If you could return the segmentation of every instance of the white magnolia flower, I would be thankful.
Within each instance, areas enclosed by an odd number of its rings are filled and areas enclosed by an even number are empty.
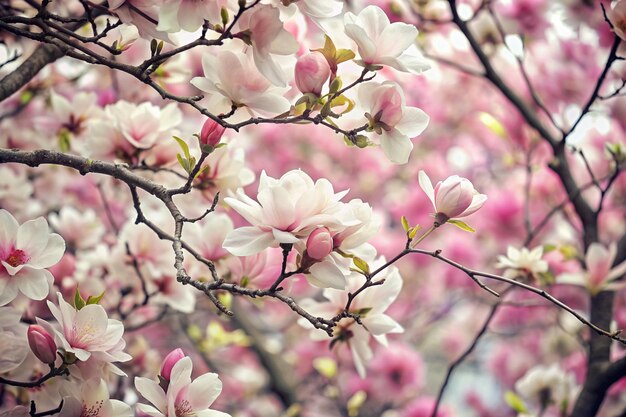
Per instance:
[[[612,266],[617,255],[617,246],[613,242],[607,249],[602,243],[594,242],[588,248],[585,257],[586,270],[580,273],[566,273],[562,274],[557,277],[557,283],[577,285],[585,287],[593,294],[597,293],[608,286],[619,287],[612,282],[623,276],[626,272],[626,260],[613,268]]]
[[[325,19],[339,15],[343,9],[343,2],[339,0],[271,0],[271,4],[279,8],[284,11],[286,15],[291,16],[298,10],[303,14],[309,17],[316,22],[320,19]]]
[[[26,337],[26,327],[20,323],[22,313],[13,307],[0,307],[0,374],[4,374],[14,370],[22,364],[26,358],[29,352],[29,348]]]
[[[238,228],[228,234],[223,247],[236,256],[246,256],[255,254],[269,247],[276,247],[282,244],[294,244],[306,238],[315,227],[336,225],[339,221],[336,215],[341,209],[339,202],[348,191],[335,193],[332,185],[327,179],[320,179],[315,182],[305,173],[299,170],[291,170],[279,179],[272,178],[262,172],[257,197],[258,202],[245,195],[242,190],[238,190],[236,198],[225,198],[225,202],[247,220],[252,226]]]
[[[369,287],[360,293],[351,303],[350,312],[361,315],[362,327],[353,318],[344,318],[337,325],[334,336],[335,342],[345,342],[350,347],[356,369],[361,377],[365,378],[365,365],[372,358],[373,354],[369,344],[371,334],[380,344],[387,345],[386,335],[390,333],[400,333],[404,331],[402,326],[385,313],[388,308],[397,297],[402,287],[402,280],[397,268],[393,266],[376,275],[376,280],[384,279],[384,284]],[[357,290],[363,283],[364,279],[362,275],[352,272],[347,280],[348,284],[345,291],[329,288],[324,290],[323,295],[328,301],[321,302],[310,299],[303,300],[301,304],[304,309],[316,317],[330,318],[341,312],[345,308],[348,298],[348,294]],[[317,340],[324,340],[328,335],[315,329],[310,335]],[[383,256],[369,264],[373,270],[387,262]],[[302,319],[298,322],[303,326],[311,327],[307,321]]]
[[[101,117],[102,111],[97,102],[97,95],[93,93],[80,92],[75,95],[70,102],[67,98],[52,91],[50,97],[53,112],[56,117],[56,123],[58,123],[60,128],[79,136],[83,133],[87,125]]]
[[[182,120],[182,114],[176,103],[172,103],[162,108],[160,108],[148,102],[137,105],[137,104],[124,101],[118,101],[117,103],[107,106],[105,110],[114,122],[117,128],[128,142],[137,149],[148,149],[155,145],[159,139],[170,140],[171,130],[180,124]]]
[[[260,73],[252,59],[251,54],[220,49],[215,53],[204,54],[202,62],[204,77],[196,77],[191,80],[192,85],[209,94],[209,108],[215,112],[229,112],[232,105],[240,107],[245,106],[251,115],[275,116],[289,110],[290,102],[283,95],[283,89],[275,87]]]
[[[543,255],[543,246],[538,246],[531,250],[524,247],[519,250],[514,247],[509,246],[507,250],[507,256],[500,255],[498,258],[497,268],[506,268],[504,276],[511,279],[521,276],[526,277],[538,278],[540,274],[548,271],[548,263],[541,259]]]
[[[35,300],[42,300],[48,295],[50,286],[53,282],[53,275],[45,269],[54,265],[61,259],[65,249],[65,244],[61,236],[49,232],[48,223],[43,217],[28,221],[21,225],[16,220],[8,211],[0,209],[0,307],[14,300],[19,291],[29,298]]]
[[[399,22],[391,23],[383,10],[376,6],[368,6],[357,15],[347,12],[344,17],[345,33],[356,43],[360,57],[365,65],[387,65],[404,72],[420,73],[430,68],[430,66],[419,53],[414,45],[418,32],[415,26]]]
[[[185,0],[166,0],[159,8],[159,16],[157,30],[172,33],[179,32],[181,29],[189,32],[193,32],[201,28],[205,19],[214,25],[221,22],[220,12],[222,8],[231,12],[237,10],[237,4],[232,0],[213,0],[209,1]]]
[[[79,384],[75,383],[68,383],[60,390],[66,393],[63,398],[63,405],[58,417],[134,417],[131,407],[120,401],[110,399],[109,393],[105,381],[99,378],[92,378]]]
[[[280,13],[278,9],[269,5],[261,5],[256,7],[249,13],[244,13],[241,17],[238,22],[239,27],[249,33],[249,41],[252,46],[252,51],[254,62],[259,71],[270,81],[275,85],[282,86],[287,86],[286,77],[280,65],[275,61],[274,55],[293,55],[298,51],[299,45],[291,33],[284,29],[282,21],[280,19]]]
[[[396,83],[390,81],[383,83],[369,82],[361,84],[358,89],[359,104],[366,109],[371,129],[378,134],[383,151],[389,160],[397,164],[403,164],[407,162],[413,147],[411,139],[422,133],[429,123],[429,116],[419,108],[406,106],[404,94]]]
[[[60,326],[61,330],[54,329],[49,323],[37,318],[39,325],[45,328],[50,334],[55,336],[55,341],[58,346],[66,351],[74,354],[78,361],[83,362],[91,361],[83,366],[92,369],[107,365],[111,371],[119,375],[126,376],[121,370],[112,364],[112,362],[123,362],[131,359],[131,356],[123,352],[126,343],[123,338],[124,326],[119,320],[109,319],[104,308],[97,304],[86,305],[82,309],[77,310],[63,299],[61,293],[57,293],[58,297],[58,307],[48,301],[48,307]]]
[[[137,410],[152,417],[185,417],[189,416],[206,417],[229,417],[231,416],[220,411],[208,409],[222,391],[222,384],[216,373],[206,373],[191,381],[192,365],[191,357],[184,357],[176,362],[171,371],[167,392],[154,380],[142,377],[135,377],[135,386],[138,392],[153,405],[137,404]]]
[[[539,365],[532,368],[519,380],[515,383],[515,390],[523,397],[528,400],[538,403],[541,407],[545,407],[551,404],[556,404],[560,407],[566,406],[571,397],[575,388],[575,380],[573,374],[564,372],[556,363],[548,367]]]
[[[105,228],[100,219],[92,209],[88,209],[81,213],[72,206],[67,206],[62,208],[58,214],[52,212],[49,216],[50,225],[77,249],[84,249],[93,247],[100,242],[105,232]]]

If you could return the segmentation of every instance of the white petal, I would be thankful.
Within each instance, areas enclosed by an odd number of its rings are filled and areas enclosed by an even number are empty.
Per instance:
[[[58,263],[64,254],[66,246],[64,239],[59,235],[55,233],[49,235],[48,242],[43,252],[35,258],[32,258],[28,263],[33,266],[39,268],[47,268]]]
[[[309,268],[310,274],[306,276],[308,281],[313,285],[320,288],[332,288],[340,290],[344,290],[346,285],[346,280],[344,274],[332,261],[326,260],[325,261],[317,263]]]
[[[208,408],[220,394],[222,390],[222,383],[219,379],[217,374],[213,373],[208,373],[202,375],[193,381],[189,386],[188,397],[190,403],[194,410]]]
[[[19,290],[27,297],[34,300],[42,300],[47,297],[50,289],[46,275],[47,271],[35,269],[26,266],[13,278],[17,280]]]
[[[380,144],[385,154],[390,161],[396,164],[403,164],[407,163],[413,147],[411,140],[396,129],[392,129],[391,131],[383,131],[380,137]]]
[[[138,392],[151,403],[155,406],[160,410],[166,410],[166,399],[165,394],[162,388],[154,381],[150,379],[142,377],[135,377],[135,386]]]
[[[223,245],[223,247],[235,256],[249,256],[260,252],[271,246],[274,241],[274,235],[269,231],[263,231],[256,227],[243,227],[232,231],[227,235]]]
[[[419,178],[419,185],[430,200],[436,210],[434,190],[432,183],[427,174],[422,170],[420,170],[418,180]]]

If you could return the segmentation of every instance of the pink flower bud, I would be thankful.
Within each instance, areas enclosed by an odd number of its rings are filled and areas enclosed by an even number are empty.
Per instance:
[[[442,182],[441,181],[433,188],[430,180],[423,170],[419,172],[419,181],[420,185],[431,201],[436,211],[437,221],[443,223],[450,219],[458,218],[468,216],[480,209],[488,197],[475,191],[473,184],[467,179],[454,175],[449,177]]]
[[[328,228],[322,227],[314,230],[308,237],[306,245],[306,251],[309,257],[316,260],[321,260],[331,253],[333,249],[333,239]]]
[[[160,374],[165,380],[169,381],[171,375],[172,369],[176,363],[185,357],[184,353],[181,348],[177,348],[169,353],[164,360],[161,369]]]
[[[209,146],[214,147],[219,144],[222,136],[226,128],[215,121],[209,118],[204,124],[201,130],[200,137],[200,144]]]
[[[312,93],[318,96],[320,95],[324,84],[328,79],[331,73],[330,67],[324,56],[319,53],[308,53],[299,58],[295,66],[295,82],[299,90],[303,93]]]
[[[30,348],[38,359],[47,364],[53,363],[56,358],[57,347],[52,337],[42,326],[36,325],[30,325],[27,332],[27,336]]]

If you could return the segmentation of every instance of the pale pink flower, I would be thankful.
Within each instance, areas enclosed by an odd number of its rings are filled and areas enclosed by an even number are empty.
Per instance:
[[[63,96],[52,91],[50,96],[50,100],[55,118],[55,123],[58,123],[58,129],[64,129],[68,132],[80,137],[84,132],[89,123],[94,121],[101,117],[102,113],[102,109],[97,105],[97,94],[82,92],[76,94],[71,101]]]
[[[130,24],[136,26],[140,36],[145,39],[159,39],[170,42],[169,35],[163,31],[157,29],[157,25],[154,22],[158,21],[159,8],[161,7],[162,0],[109,0],[109,6],[110,10],[114,11],[123,23]]]
[[[430,179],[424,171],[419,171],[419,182],[420,186],[432,203],[439,223],[444,223],[448,220],[457,218],[466,217],[480,209],[487,199],[486,195],[478,193],[470,181],[457,175],[450,176],[443,181],[438,182],[434,190]]]
[[[525,277],[531,277],[535,279],[539,279],[539,275],[548,271],[548,262],[542,259],[543,253],[543,246],[538,246],[531,250],[525,247],[518,249],[509,245],[506,256],[500,255],[498,258],[497,268],[506,268],[504,274],[505,277],[513,279],[520,276]]]
[[[26,331],[26,327],[20,323],[22,313],[15,308],[7,306],[8,307],[0,307],[0,374],[4,374],[18,369],[28,356],[29,352],[29,346],[27,342]]]
[[[179,32],[181,29],[190,32],[194,32],[200,28],[206,20],[213,24],[221,23],[220,15],[220,11],[223,7],[228,11],[228,4],[234,2],[227,0],[166,0],[159,8],[158,24],[156,29],[160,31],[171,33]],[[231,8],[231,12],[237,8]]]
[[[155,145],[159,139],[166,140],[171,140],[171,130],[180,124],[182,120],[182,114],[176,103],[172,103],[162,108],[160,108],[148,102],[137,105],[137,104],[119,100],[116,104],[107,106],[106,111],[126,140],[134,147],[138,149],[148,149]]]
[[[358,89],[359,104],[367,111],[370,127],[379,137],[381,146],[385,154],[390,161],[397,164],[403,164],[407,162],[413,147],[411,139],[424,131],[430,121],[428,115],[420,109],[406,106],[403,92],[396,83],[389,81],[381,84],[370,82],[361,84]]]
[[[355,366],[360,376],[365,378],[365,365],[373,358],[373,353],[369,345],[370,333],[380,344],[387,345],[387,333],[400,333],[404,331],[401,325],[385,313],[391,304],[398,296],[402,287],[402,279],[396,267],[391,266],[376,276],[376,280],[385,279],[383,284],[369,287],[360,293],[352,302],[350,312],[360,314],[363,325],[359,325],[353,318],[345,318],[340,321],[335,329],[335,337],[337,341],[345,341],[351,350]],[[329,288],[324,290],[323,295],[328,301],[316,301],[312,299],[306,299],[301,302],[302,307],[307,311],[317,317],[330,318],[344,310],[348,298],[348,294],[360,288],[363,282],[363,276],[353,272],[347,278],[347,287],[345,291]],[[370,268],[375,269],[386,262],[384,256],[370,263]],[[315,329],[311,335],[315,340],[324,340],[328,336]],[[308,322],[302,319],[298,322],[303,326],[310,327]]]
[[[78,310],[63,299],[61,293],[57,293],[58,299],[58,307],[51,302],[47,302],[48,307],[62,329],[57,331],[49,323],[37,318],[38,323],[51,334],[54,334],[56,344],[66,352],[73,353],[78,361],[82,362],[91,361],[90,365],[108,365],[113,372],[119,375],[125,375],[121,370],[112,364],[112,362],[123,362],[131,359],[130,355],[123,352],[126,343],[122,337],[124,330],[124,326],[119,320],[109,319],[104,308],[97,304],[86,305],[82,309]]]
[[[556,404],[560,409],[568,404],[574,393],[575,385],[574,375],[566,372],[560,368],[558,364],[554,364],[549,367],[540,365],[536,366],[531,369],[519,380],[515,383],[515,390],[524,398],[539,404],[543,408],[551,404]]]
[[[280,244],[293,244],[306,238],[313,229],[321,225],[330,226],[339,223],[335,215],[340,209],[339,201],[347,192],[334,193],[332,184],[325,178],[315,182],[304,172],[295,169],[285,174],[279,179],[268,177],[263,170],[260,180],[257,197],[258,202],[245,195],[242,190],[238,190],[236,198],[225,198],[225,202],[247,220],[252,226],[235,229],[227,235],[224,246],[228,251],[237,256],[246,256],[255,254],[269,247],[276,247]]]
[[[60,261],[65,249],[65,244],[60,235],[49,232],[48,223],[43,217],[28,221],[20,225],[12,215],[4,209],[0,209],[0,307],[14,300],[19,291],[32,300],[42,300],[48,295],[50,286],[53,281],[53,276],[46,268],[50,267]]]
[[[245,106],[251,115],[274,116],[289,110],[290,102],[283,95],[283,90],[272,86],[265,76],[260,73],[251,58],[250,53],[245,53],[220,49],[215,53],[208,53],[203,56],[202,63],[204,77],[196,77],[191,80],[191,84],[210,95],[208,107],[214,112],[229,112],[232,105]]]
[[[390,23],[389,19],[382,9],[376,6],[368,6],[357,15],[347,12],[344,17],[345,32],[357,45],[358,51],[364,65],[387,65],[404,72],[420,73],[430,68],[430,66],[419,53],[414,45],[418,32],[415,26],[400,22]]]
[[[213,373],[204,374],[192,381],[191,376],[193,364],[190,357],[184,357],[176,362],[172,367],[170,379],[166,391],[154,380],[142,377],[135,377],[135,386],[138,392],[153,405],[137,404],[137,411],[144,413],[152,417],[194,416],[203,417],[229,417],[231,416],[220,411],[208,409],[222,391],[222,383],[219,379],[217,374]]]
[[[562,274],[557,277],[557,283],[576,285],[586,287],[593,295],[604,289],[612,286],[617,288],[622,286],[613,282],[626,274],[626,260],[613,268],[613,264],[617,255],[617,245],[613,243],[607,247],[600,243],[594,241],[588,248],[585,257],[586,270],[580,273],[566,273]]]
[[[329,78],[331,73],[331,70],[327,60],[321,53],[315,52],[302,55],[298,60],[295,66],[295,82],[299,90],[303,93],[312,93],[320,97],[323,86]]]
[[[63,398],[63,405],[58,417],[134,417],[131,407],[120,401],[110,399],[109,392],[105,381],[100,378],[93,378],[80,383],[67,383],[62,387],[61,391],[66,393]]]
[[[294,14],[298,10],[303,14],[309,17],[316,22],[320,19],[324,19],[336,16],[340,14],[343,8],[343,1],[337,0],[271,0],[272,4],[281,9],[286,11],[288,15]]]
[[[100,219],[93,210],[88,209],[81,213],[72,206],[66,206],[61,209],[58,214],[52,212],[49,216],[50,225],[63,236],[66,242],[78,249],[85,249],[93,247],[100,242],[105,232],[105,228]]]
[[[626,41],[626,0],[621,0],[616,2],[612,8],[607,12],[607,16],[610,22],[612,23],[615,34],[622,39]]]
[[[279,10],[271,5],[258,5],[249,13],[243,14],[238,23],[239,27],[249,33],[249,41],[252,46],[252,51],[254,62],[259,71],[270,81],[275,85],[280,86],[286,86],[285,75],[280,66],[276,61],[274,55],[293,55],[298,51],[299,45],[291,33],[284,29]]]

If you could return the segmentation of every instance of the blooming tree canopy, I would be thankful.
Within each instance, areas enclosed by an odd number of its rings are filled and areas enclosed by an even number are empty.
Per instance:
[[[0,2],[0,417],[274,417],[278,416],[399,417],[613,417],[626,415],[626,284],[626,97],[626,1],[530,0],[7,0]]]

